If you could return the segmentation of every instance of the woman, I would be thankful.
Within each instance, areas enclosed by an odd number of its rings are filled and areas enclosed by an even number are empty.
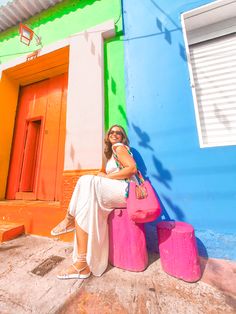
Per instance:
[[[135,180],[135,175],[137,171],[136,164],[128,149],[129,142],[125,130],[120,125],[113,125],[109,130],[105,138],[105,146],[104,153],[107,159],[106,172],[100,172],[97,176],[89,175],[82,176],[78,181],[74,190],[69,206],[67,216],[57,227],[52,230],[52,235],[56,235],[71,231],[75,227],[75,235],[73,255],[73,263],[69,268],[62,272],[57,277],[60,279],[84,279],[89,277],[92,272],[96,276],[101,276],[106,269],[108,264],[108,234],[107,219],[110,212],[115,208],[122,208],[126,207],[126,199],[125,197],[128,185],[126,179]],[[119,162],[122,166],[122,169],[119,168],[113,154],[115,154]]]

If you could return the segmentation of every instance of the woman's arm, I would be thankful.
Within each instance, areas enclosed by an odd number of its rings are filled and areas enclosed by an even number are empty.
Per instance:
[[[128,153],[127,149],[123,146],[119,146],[116,148],[116,152],[119,162],[125,167],[118,172],[114,172],[106,175],[101,175],[103,176],[112,179],[116,179],[118,180],[130,178],[132,175],[136,174],[137,171],[136,164],[132,156]]]

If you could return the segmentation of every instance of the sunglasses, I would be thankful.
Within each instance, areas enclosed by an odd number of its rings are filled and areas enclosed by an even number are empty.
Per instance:
[[[121,131],[117,131],[113,130],[109,132],[109,135],[111,135],[115,134],[121,136],[123,135]]]

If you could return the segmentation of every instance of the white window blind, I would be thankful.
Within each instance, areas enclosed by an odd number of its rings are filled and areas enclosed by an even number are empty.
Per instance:
[[[236,33],[224,36],[189,46],[191,64],[194,84],[193,88],[196,96],[198,115],[198,119],[200,128],[199,133],[201,146],[213,146],[232,145],[236,144]]]

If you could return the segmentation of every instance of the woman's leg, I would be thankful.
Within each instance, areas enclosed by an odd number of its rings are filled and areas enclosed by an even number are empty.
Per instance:
[[[86,267],[82,272],[81,270],[82,275],[84,273],[89,273],[90,271],[88,264],[87,266],[86,256],[87,252],[88,234],[82,229],[79,226],[76,221],[75,225],[76,227],[77,251],[78,249],[78,260],[73,264],[79,269],[81,269],[85,267],[86,265]]]
[[[69,232],[74,231],[75,229],[75,220],[74,218],[78,209],[84,207],[86,202],[85,201],[86,198],[89,198],[90,194],[90,190],[91,182],[94,176],[92,175],[85,175],[81,177],[80,177],[75,186],[70,203],[68,207],[67,212],[65,217],[56,227],[52,229],[51,234],[51,235],[55,236]]]
[[[67,210],[65,217],[58,225],[51,230],[51,235],[56,236],[61,234],[65,234],[65,233],[74,231],[75,229],[75,219],[69,212],[69,210]]]
[[[81,229],[77,223],[77,222],[75,223],[76,233],[77,244],[78,250],[78,254],[86,254],[87,252],[88,233]]]
[[[60,279],[68,279],[64,277],[66,277],[69,275],[74,274],[78,274],[85,275],[90,274],[90,270],[86,260],[87,248],[88,238],[88,234],[82,229],[81,229],[77,223],[75,223],[76,237],[77,243],[78,257],[76,262],[67,269],[66,270],[61,272],[58,277]]]

